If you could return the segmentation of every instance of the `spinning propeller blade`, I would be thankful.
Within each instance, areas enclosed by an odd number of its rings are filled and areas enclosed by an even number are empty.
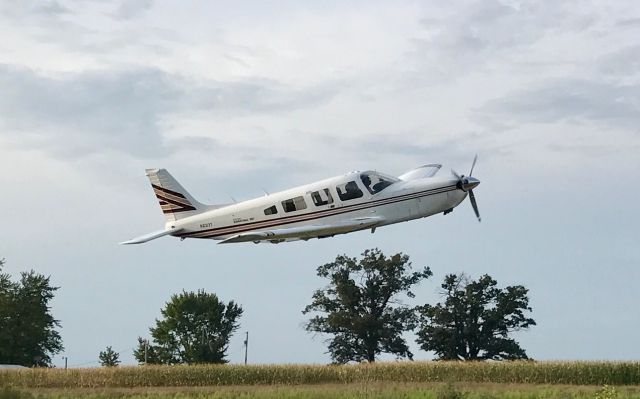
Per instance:
[[[473,208],[477,218],[480,223],[481,221],[481,219],[478,208],[473,190],[470,190],[469,193],[469,197]]]
[[[477,154],[476,154],[473,161],[469,174],[469,176],[472,176],[473,170],[475,166],[478,156]]]

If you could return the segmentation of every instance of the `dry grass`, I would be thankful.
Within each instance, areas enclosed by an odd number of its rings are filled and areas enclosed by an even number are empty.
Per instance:
[[[640,399],[640,387],[621,387],[605,390],[596,386],[473,383],[386,383],[368,383],[305,385],[262,385],[206,387],[158,387],[118,388],[30,389],[25,391],[17,398],[15,394],[11,397],[3,397],[0,390],[0,399],[61,399],[65,398],[106,399],[118,398],[122,399],[145,398],[150,399],[229,398],[260,398],[265,399],[288,398],[341,398],[346,399],[357,398],[456,399],[529,399],[540,398],[551,399],[570,398],[577,399],[602,397]],[[613,396],[602,396],[603,392],[614,392]]]
[[[77,369],[39,369],[0,371],[0,386],[9,386],[19,388],[87,388],[184,387],[243,385],[288,385],[343,384],[386,382],[409,383],[450,382],[549,384],[595,385],[640,385],[640,362],[439,362],[380,362],[382,363],[340,366],[330,365],[237,365],[153,366]]]

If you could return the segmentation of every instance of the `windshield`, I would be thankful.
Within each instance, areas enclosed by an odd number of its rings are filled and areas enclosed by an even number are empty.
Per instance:
[[[361,180],[364,185],[369,192],[369,193],[373,195],[378,193],[397,181],[398,180],[389,176],[384,176],[376,172],[365,172],[360,175]]]

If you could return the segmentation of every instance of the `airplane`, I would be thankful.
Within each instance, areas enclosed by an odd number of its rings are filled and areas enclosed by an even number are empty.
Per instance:
[[[165,229],[126,241],[120,244],[140,244],[168,235],[183,239],[190,238],[211,239],[218,240],[220,244],[248,242],[261,243],[276,243],[317,238],[325,238],[367,229],[374,233],[378,227],[430,216],[441,213],[448,214],[468,196],[478,221],[481,221],[473,189],[481,182],[472,176],[477,159],[477,154],[474,159],[468,176],[458,174],[453,169],[450,176],[435,177],[442,164],[423,165],[396,177],[370,170],[353,172],[237,203],[218,205],[205,205],[196,200],[164,169],[147,169],[146,173],[166,219]]]

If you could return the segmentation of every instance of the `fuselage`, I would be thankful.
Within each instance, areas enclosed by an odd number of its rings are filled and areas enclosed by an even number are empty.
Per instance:
[[[354,172],[271,194],[250,200],[210,210],[179,220],[168,222],[166,228],[176,230],[174,236],[186,238],[203,238],[221,240],[243,233],[258,230],[303,227],[311,225],[318,226],[335,226],[322,231],[285,239],[287,240],[317,238],[327,237],[352,231],[371,228],[368,226],[345,231],[339,227],[342,220],[375,217],[380,220],[375,227],[421,218],[452,210],[466,198],[468,193],[457,187],[458,179],[451,177],[438,178],[434,177],[412,179],[407,181],[371,171]]]

